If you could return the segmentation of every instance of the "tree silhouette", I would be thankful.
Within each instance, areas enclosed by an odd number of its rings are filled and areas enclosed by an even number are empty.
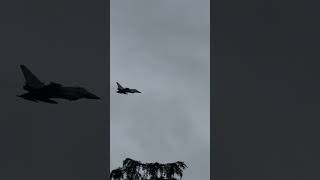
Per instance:
[[[126,158],[123,162],[123,167],[120,167],[111,171],[110,175],[110,179],[113,180],[178,180],[174,177],[176,176],[180,177],[181,180],[183,175],[183,170],[187,168],[186,164],[185,163],[180,161],[173,163],[171,163],[161,164],[157,162],[155,163],[142,163],[139,161],[134,160],[129,158]]]

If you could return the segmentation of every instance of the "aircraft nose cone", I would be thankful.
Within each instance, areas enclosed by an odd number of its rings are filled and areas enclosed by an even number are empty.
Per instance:
[[[93,94],[88,94],[87,97],[89,99],[101,99],[101,98]]]

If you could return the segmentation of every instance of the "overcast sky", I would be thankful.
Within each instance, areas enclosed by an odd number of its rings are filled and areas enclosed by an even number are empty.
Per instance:
[[[158,162],[163,163],[179,161],[184,161],[189,167],[184,174],[184,180],[190,180],[199,179],[204,180],[209,179],[210,149],[210,121],[210,117],[209,60],[210,56],[209,52],[210,16],[209,0],[200,0],[196,1],[190,0],[112,0],[110,8],[111,12],[110,56],[111,60],[111,145],[111,169],[122,166],[122,161],[127,157],[144,162]],[[128,87],[140,90],[143,94],[121,95],[116,93],[116,82]]]

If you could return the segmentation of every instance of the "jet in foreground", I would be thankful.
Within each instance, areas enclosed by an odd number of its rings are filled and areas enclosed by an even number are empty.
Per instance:
[[[117,92],[117,93],[121,94],[134,93],[141,93],[141,92],[135,89],[125,88],[121,86],[117,81],[116,83],[118,87]]]
[[[50,98],[57,98],[66,99],[71,101],[73,100],[77,100],[82,98],[91,99],[100,99],[99,97],[89,92],[85,89],[84,88],[75,86],[76,87],[69,87],[61,86],[63,85],[57,83],[51,82],[47,85],[42,82],[24,65],[20,65],[23,74],[26,81],[24,86],[22,87],[28,92],[21,95],[17,95],[17,96],[27,100],[37,102],[39,101],[54,104],[55,104],[59,103],[55,101]]]

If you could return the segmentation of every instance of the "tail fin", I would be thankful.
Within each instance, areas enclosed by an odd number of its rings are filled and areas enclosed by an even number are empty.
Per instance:
[[[122,90],[123,89],[124,89],[117,81],[116,83],[118,87],[118,89]]]
[[[44,86],[44,83],[41,82],[28,68],[24,65],[20,65],[20,67],[23,73],[24,77],[26,81],[25,85],[30,88],[35,89],[40,88]]]

